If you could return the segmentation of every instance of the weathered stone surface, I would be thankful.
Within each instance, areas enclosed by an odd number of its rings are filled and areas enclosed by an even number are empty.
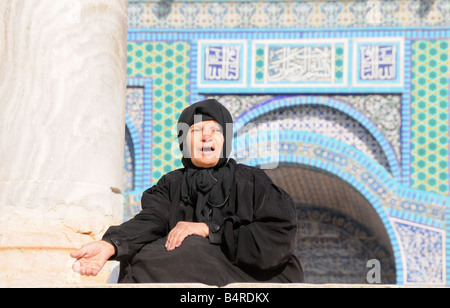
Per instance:
[[[120,223],[122,219],[123,197],[117,189],[122,184],[126,80],[127,0],[30,0],[24,1],[6,0],[0,3],[0,213],[0,286],[14,286],[66,284],[69,253],[80,245],[99,237],[108,225]],[[106,281],[98,278],[96,283]]]
[[[244,289],[248,288],[255,289],[255,288],[262,289],[285,288],[307,288],[305,289],[314,288],[432,288],[443,288],[446,286],[434,286],[420,285],[402,286],[396,285],[366,284],[284,284],[262,283],[233,283],[222,288],[227,289],[231,288],[236,289]],[[64,286],[62,287],[77,288],[87,288],[85,287],[94,288],[165,288],[163,289],[172,288],[217,288],[217,287],[194,283],[181,283],[179,284],[94,284],[86,286],[87,285],[72,285]]]

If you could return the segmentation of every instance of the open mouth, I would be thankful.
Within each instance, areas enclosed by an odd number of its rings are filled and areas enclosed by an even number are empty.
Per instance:
[[[207,153],[214,152],[215,150],[216,149],[212,146],[208,147],[202,147],[201,150],[202,152]]]

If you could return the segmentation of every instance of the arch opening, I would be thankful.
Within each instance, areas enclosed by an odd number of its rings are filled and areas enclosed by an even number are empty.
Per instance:
[[[264,171],[274,182],[289,193],[296,203],[299,222],[296,253],[302,262],[306,283],[333,283],[366,284],[368,271],[367,262],[373,259],[379,260],[381,265],[380,277],[383,284],[396,284],[396,269],[394,253],[389,236],[383,223],[375,209],[363,195],[347,182],[334,175],[323,170],[304,165],[282,164],[278,168]]]

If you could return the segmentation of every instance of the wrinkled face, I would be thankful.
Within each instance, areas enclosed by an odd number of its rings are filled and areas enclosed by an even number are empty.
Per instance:
[[[224,145],[224,137],[222,129],[219,123],[213,120],[196,123],[190,127],[187,137],[187,145],[190,152],[192,164],[200,168],[210,168],[217,165],[222,154],[222,149]]]

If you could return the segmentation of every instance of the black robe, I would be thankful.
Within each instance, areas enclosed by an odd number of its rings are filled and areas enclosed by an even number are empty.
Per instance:
[[[202,283],[210,285],[222,286],[236,282],[260,282],[293,283],[304,282],[303,273],[299,260],[294,254],[297,226],[297,217],[294,202],[287,193],[275,185],[262,170],[241,164],[237,164],[235,174],[235,179],[228,202],[221,209],[221,217],[207,223],[210,230],[208,239],[197,236],[188,236],[178,248],[168,252],[164,246],[168,233],[180,221],[196,222],[195,209],[191,206],[184,205],[180,200],[180,191],[182,176],[185,169],[178,169],[163,176],[156,185],[144,192],[142,198],[142,211],[132,219],[119,226],[111,226],[102,238],[116,247],[116,254],[110,259],[121,261],[121,269],[118,283]]]

